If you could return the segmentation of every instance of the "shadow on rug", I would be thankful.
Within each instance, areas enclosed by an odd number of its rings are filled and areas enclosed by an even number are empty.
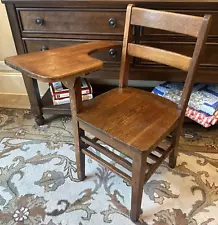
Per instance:
[[[0,225],[94,225],[98,224],[127,225],[135,224],[129,219],[130,199],[131,187],[120,178],[86,156],[86,173],[87,177],[82,183],[77,180],[71,124],[69,117],[58,117],[42,127],[35,126],[33,118],[29,111],[0,109],[0,133],[1,137],[0,146]],[[176,169],[170,169],[165,161],[145,185],[142,203],[143,214],[137,224],[160,225],[217,225],[218,217],[217,211],[218,205],[218,154],[208,152],[217,152],[218,136],[216,129],[205,130],[198,126],[192,125],[184,129],[179,148],[185,151],[179,155]],[[194,148],[202,152],[194,152]]]

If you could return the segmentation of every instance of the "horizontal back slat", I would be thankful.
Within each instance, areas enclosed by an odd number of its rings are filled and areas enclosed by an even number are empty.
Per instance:
[[[128,54],[132,56],[144,59],[149,60],[163,64],[170,66],[186,71],[188,71],[191,61],[192,58],[176,53],[160,49],[147,46],[144,46],[136,44],[129,43],[128,46]]]
[[[133,25],[137,25],[152,28],[164,30],[183,34],[191,36],[197,37],[201,27],[203,21],[202,17],[193,16],[189,15],[179,14],[169,12],[146,9],[145,9],[133,7],[132,9],[131,24]]]

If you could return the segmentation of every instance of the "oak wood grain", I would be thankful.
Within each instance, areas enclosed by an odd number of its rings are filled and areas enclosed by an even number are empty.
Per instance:
[[[88,156],[96,161],[105,167],[106,167],[113,172],[118,175],[127,182],[130,183],[131,183],[131,177],[125,173],[121,170],[117,168],[113,165],[110,163],[109,163],[105,160],[92,152],[90,150],[86,149],[82,149],[83,154],[89,155]]]
[[[195,47],[192,60],[191,63],[185,82],[181,98],[178,106],[181,112],[180,119],[178,123],[177,127],[173,133],[173,142],[172,140],[173,145],[173,149],[174,149],[170,155],[169,160],[169,164],[171,168],[175,168],[177,159],[178,151],[178,146],[179,140],[181,133],[185,115],[186,110],[188,103],[192,90],[195,79],[196,74],[198,70],[199,65],[203,50],[204,50],[212,19],[210,15],[206,15],[203,17],[203,21]]]
[[[206,42],[211,21],[211,16],[204,16],[203,18],[145,9],[139,8],[129,5],[127,9],[120,74],[120,87],[109,91],[87,102],[82,102],[81,99],[80,75],[102,68],[102,62],[87,55],[94,50],[107,48],[118,44],[113,42],[96,42],[63,48],[51,50],[39,53],[34,53],[24,56],[13,57],[6,60],[9,65],[22,71],[29,75],[45,81],[62,80],[70,91],[70,101],[74,127],[74,136],[78,178],[82,181],[85,177],[85,154],[89,156],[119,175],[124,179],[131,183],[132,187],[131,206],[130,217],[132,221],[137,221],[141,212],[141,202],[144,184],[160,165],[166,157],[170,154],[169,165],[173,168],[176,164],[178,142],[182,127],[185,112],[199,64],[201,55]],[[159,96],[137,89],[127,87],[130,64],[130,55],[144,59],[148,59],[184,70],[188,72],[181,100],[179,105]],[[180,33],[197,37],[197,40],[192,58],[167,51],[131,43],[132,41],[132,32],[133,24],[157,28]],[[93,152],[87,150],[88,146],[92,146],[125,168],[132,171],[131,177],[119,168],[103,159]],[[95,140],[99,140],[112,147],[121,153],[132,159],[132,165],[108,150],[99,145]],[[169,134],[172,138],[169,147],[165,149],[160,149],[162,140],[168,138]],[[90,141],[86,136],[86,132],[90,133],[96,138]]]
[[[74,144],[76,160],[77,170],[78,179],[82,181],[83,180],[85,179],[85,154],[81,151],[83,150],[81,149],[85,147],[85,143],[80,139],[85,135],[84,129],[83,131],[79,126],[79,124],[76,118],[78,113],[82,110],[82,106],[81,85],[81,81],[80,77],[75,77],[72,79],[65,79],[63,83],[69,90],[70,101],[71,109],[72,120],[73,128]]]
[[[140,44],[169,51],[181,54],[190,57],[192,57],[194,50],[195,46],[195,42],[191,41],[190,42],[182,41],[175,41],[166,40],[162,41],[141,41]],[[201,66],[213,66],[215,67],[218,63],[218,45],[214,42],[212,43],[206,43],[204,53],[201,58]],[[148,65],[148,63],[152,63],[145,60],[140,60],[140,64],[149,66]],[[198,76],[196,78],[198,81]]]
[[[70,38],[76,41],[103,40],[122,40],[123,36],[124,14],[129,1],[125,0],[98,1],[90,0],[68,0],[64,1],[50,0],[7,0],[5,5],[7,10],[8,17],[18,54],[35,51],[39,51],[44,44],[48,44],[48,48],[59,47],[63,47]],[[211,14],[213,18],[208,38],[208,45],[201,63],[200,69],[196,78],[196,82],[213,83],[218,83],[218,78],[217,73],[218,69],[217,44],[218,31],[217,27],[218,19],[218,1],[192,0],[155,0],[151,1],[145,0],[135,0],[131,1],[138,6],[148,8],[198,16],[202,17],[206,14]],[[169,32],[151,28],[145,28],[139,31],[142,36],[135,35],[133,38],[134,43],[140,40],[156,41],[161,44],[155,47],[162,48],[161,43],[166,50],[178,52],[185,55],[189,55],[193,52],[194,44],[192,37],[187,37],[181,34]],[[185,81],[185,74],[178,70],[172,69],[166,66],[154,65],[147,61],[134,60],[135,65],[130,71],[129,76],[129,80],[156,80]],[[52,101],[45,95],[42,100],[38,94],[36,82],[24,75],[26,86],[30,101],[33,114],[37,117],[36,121],[38,125],[42,124],[44,120],[41,112],[48,112],[52,114],[70,114],[69,105],[53,106]],[[99,83],[105,83],[109,84],[109,79],[119,79],[119,70],[117,65],[120,61],[119,55],[120,51],[118,50],[117,57],[110,57],[107,51],[97,53],[109,68],[109,70],[105,68],[99,71],[93,72],[88,76],[95,79]],[[36,16],[43,16],[45,20],[44,28],[35,24]],[[113,16],[117,21],[117,27],[109,27],[107,20]],[[85,14],[84,21],[76,21],[74,18],[80,19],[80,13]],[[101,20],[96,21],[89,21],[94,18],[93,13]],[[53,42],[49,39],[58,39],[62,42]],[[71,15],[71,20],[66,19],[67,15]],[[23,30],[25,24],[29,23],[25,30]],[[28,37],[35,40],[26,41]],[[59,17],[54,17],[56,11]],[[77,31],[74,31],[73,23]],[[44,39],[45,43],[42,41],[38,39]],[[26,10],[25,15],[21,16]],[[103,13],[108,12],[106,16]],[[94,26],[98,23],[98,27]]]
[[[128,49],[128,43],[132,41],[132,26],[130,26],[131,16],[132,9],[134,5],[133,4],[129,4],[127,8],[126,15],[125,26],[124,31],[123,44],[121,60],[120,74],[119,85],[120,87],[124,87],[128,86],[128,80],[130,65],[130,57],[127,53]]]
[[[79,9],[81,10],[73,9],[56,9],[52,8],[42,9],[27,8],[23,9],[19,9],[18,11],[20,15],[22,23],[22,29],[23,35],[30,33],[48,33],[77,34],[90,34],[88,35],[102,34],[106,35],[110,34],[117,35],[122,35],[124,28],[124,24],[125,14],[124,10],[116,11],[111,10],[87,9]],[[114,26],[110,26],[109,21],[112,17],[116,23]],[[39,25],[35,22],[36,18],[40,18],[43,23]]]
[[[95,141],[94,141],[87,137],[81,137],[81,140],[89,146],[90,146],[103,154],[109,158],[113,160],[117,163],[124,167],[125,168],[130,171],[132,170],[132,166],[130,162],[126,160],[122,157],[118,155],[117,155],[111,151],[107,151],[109,150],[107,149]]]
[[[82,111],[78,115],[78,120],[89,124],[90,126],[95,127],[108,135],[125,144],[141,151],[148,151],[153,148],[160,139],[174,128],[176,122],[179,117],[179,113],[176,104],[153,94],[140,90],[132,88],[125,88],[121,89],[117,88],[105,93],[93,99],[92,101],[84,102]]]
[[[9,57],[5,59],[5,63],[9,66],[21,72],[22,73],[27,74],[33,78],[40,80],[44,82],[53,82],[58,80],[62,80],[69,77],[83,75],[93,71],[95,71],[103,67],[103,62],[100,60],[89,56],[88,54],[92,53],[99,50],[119,46],[119,43],[110,41],[95,41],[97,42],[92,42],[60,48],[55,49],[41,52],[37,52],[15,56]]]
[[[146,155],[144,154],[136,154],[133,159],[132,174],[131,185],[132,185],[131,204],[130,217],[133,222],[135,222],[138,220],[139,216],[139,212],[141,212],[141,205],[143,190],[145,174],[145,170],[146,171],[148,166],[146,162]]]
[[[191,57],[189,57],[176,53],[160,49],[147,46],[144,46],[136,44],[129,43],[128,46],[128,54],[132,56],[157,62],[163,64],[167,65],[186,71],[188,71],[191,61]]]
[[[168,12],[155,10],[148,9],[144,9],[135,7],[132,11],[131,22],[131,24],[136,25],[142,26],[150,28],[160,29],[183,34],[192,36],[197,37],[202,24],[202,17],[193,16],[187,15]]]
[[[26,47],[29,53],[34,52],[36,52],[46,50],[50,50],[56,48],[64,47],[74,45],[76,45],[89,42],[97,41],[99,40],[86,40],[84,41],[72,39],[68,39],[62,40],[64,39],[59,39],[49,38],[51,39],[45,38],[42,39],[38,38],[34,39],[26,38],[25,41]],[[90,56],[101,60],[105,63],[120,63],[122,48],[122,42],[119,42],[121,46],[117,46],[113,47],[103,50],[92,53]]]
[[[130,4],[127,9],[120,74],[120,88],[115,89],[101,95],[91,101],[84,104],[82,111],[77,114],[77,118],[84,129],[88,127],[88,131],[99,138],[101,133],[109,145],[113,146],[118,143],[127,144],[124,152],[122,148],[117,150],[132,158],[132,179],[131,177],[132,191],[131,208],[130,217],[132,221],[137,221],[140,215],[140,210],[144,181],[145,183],[170,153],[169,165],[174,168],[176,164],[178,140],[180,136],[184,119],[184,115],[199,64],[200,57],[204,47],[208,33],[211,20],[210,16],[204,16],[204,18],[175,14],[164,12],[137,8]],[[179,106],[172,102],[158,96],[136,89],[128,88],[129,62],[129,56],[139,57],[139,58],[151,60],[181,69],[188,72],[181,100]],[[132,37],[131,29],[133,25],[140,25],[149,27],[160,28],[164,30],[176,32],[197,37],[197,41],[192,58],[187,56],[155,48],[131,43]],[[170,147],[164,151],[158,151],[162,156],[158,156],[152,152],[158,145],[161,141],[172,132],[172,138]],[[108,165],[96,156],[91,156],[104,165]],[[110,169],[124,177],[126,177],[114,168]]]

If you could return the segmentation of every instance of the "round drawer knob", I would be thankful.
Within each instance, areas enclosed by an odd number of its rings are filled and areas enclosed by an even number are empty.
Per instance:
[[[43,51],[45,51],[49,49],[47,46],[42,46],[40,50]]]
[[[115,28],[117,24],[117,20],[114,18],[110,18],[108,22],[110,24],[108,25],[112,27]]]
[[[117,51],[114,49],[110,49],[109,51],[109,55],[112,57],[116,57],[117,55]]]
[[[44,24],[44,22],[45,22],[43,18],[39,17],[37,17],[35,21],[37,25],[41,25],[40,26]]]

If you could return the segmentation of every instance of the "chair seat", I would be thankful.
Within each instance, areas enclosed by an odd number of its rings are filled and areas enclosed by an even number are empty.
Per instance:
[[[162,138],[174,128],[179,117],[179,112],[176,104],[164,98],[142,90],[133,88],[115,88],[89,101],[84,102],[82,110],[78,115],[78,120],[96,128],[96,129],[105,133],[116,140],[141,151],[149,150],[155,147]]]

